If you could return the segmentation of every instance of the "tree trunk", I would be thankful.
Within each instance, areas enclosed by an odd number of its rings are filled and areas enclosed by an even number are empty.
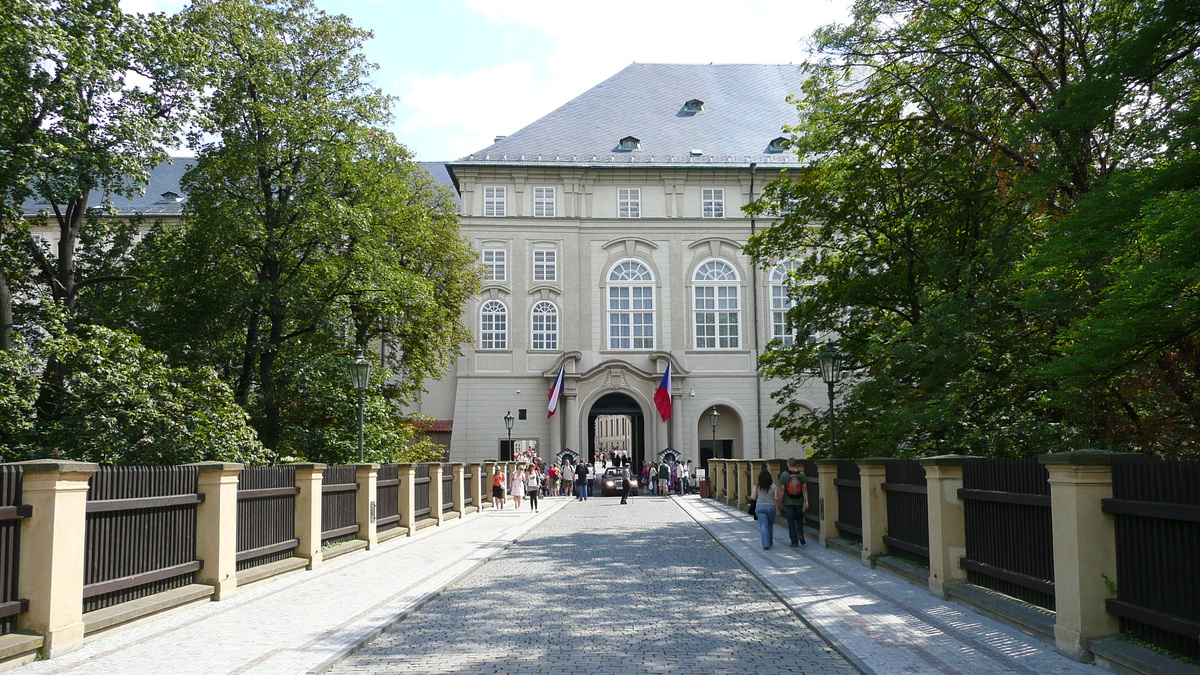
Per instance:
[[[256,309],[251,314],[247,331],[246,339],[243,350],[243,362],[235,390],[235,401],[244,409],[248,408],[249,393],[253,380],[253,375],[256,363],[255,355],[262,316],[261,311]]]
[[[0,269],[0,351],[9,351],[12,347],[11,338],[11,334],[13,326],[13,313],[11,292],[5,275]]]
[[[273,366],[280,347],[283,333],[284,319],[282,312],[276,310],[271,312],[269,319],[270,323],[270,333],[267,347],[260,357],[260,383],[263,399],[264,419],[260,439],[265,447],[276,451],[279,439],[280,416],[277,386],[273,374]]]

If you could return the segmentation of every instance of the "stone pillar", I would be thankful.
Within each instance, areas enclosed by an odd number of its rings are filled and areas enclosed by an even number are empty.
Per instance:
[[[452,485],[452,497],[454,505],[453,510],[457,512],[460,518],[466,516],[466,500],[465,479],[464,481],[466,466],[462,463],[452,463],[451,468],[453,478]]]
[[[582,443],[579,416],[578,398],[576,393],[565,394],[561,403],[565,409],[564,423],[566,427],[564,436],[567,447],[574,451],[577,456],[585,460],[587,459],[586,450]]]
[[[751,466],[749,461],[741,460],[736,461],[738,478],[737,483],[737,507],[741,509],[748,507],[750,493],[749,489],[751,482],[750,478]]]
[[[820,498],[819,511],[819,540],[823,547],[828,548],[830,540],[840,536],[836,524],[839,517],[839,505],[837,487],[834,481],[837,476],[837,460],[831,459],[816,460],[818,468],[818,481]]]
[[[670,425],[670,444],[676,449],[677,455],[687,454],[683,450],[689,446],[684,440],[682,397],[678,395],[672,395],[672,415],[669,421]]]
[[[929,578],[930,593],[942,599],[947,599],[947,590],[951,585],[966,582],[966,572],[958,563],[965,554],[965,526],[963,502],[958,496],[958,492],[963,486],[963,461],[968,457],[956,455],[947,455],[922,459],[921,463],[926,469],[929,524],[930,573]]]
[[[238,480],[243,464],[212,461],[198,463],[198,492],[204,495],[204,501],[197,505],[196,518],[196,556],[203,562],[203,566],[196,574],[196,582],[211,585],[215,588],[213,600],[222,600],[233,596],[237,590],[237,570],[236,565],[237,539]]]
[[[724,502],[729,505],[736,506],[736,484],[737,468],[736,463],[732,460],[723,460],[724,476]]]
[[[470,492],[470,496],[477,512],[481,512],[484,508],[484,501],[483,496],[485,489],[485,475],[482,463],[475,463],[468,466],[472,477],[472,487]]]
[[[295,499],[295,517],[296,537],[299,541],[296,550],[297,556],[308,560],[308,569],[319,567],[322,562],[322,544],[321,539],[322,517],[322,497],[323,475],[326,465],[321,463],[297,463],[291,465],[295,467],[295,482],[299,491]]]
[[[860,482],[862,521],[862,561],[865,566],[874,567],[874,558],[887,553],[883,538],[888,531],[887,508],[887,495],[882,486],[886,479],[886,458],[868,458],[857,460],[860,472]]]
[[[564,415],[557,412],[549,419],[550,433],[549,449],[552,456],[550,461],[557,461],[563,449],[563,443],[562,422]],[[560,400],[560,406],[563,401]]]
[[[98,464],[44,459],[17,463],[23,467],[22,502],[32,507],[31,517],[23,519],[20,526],[21,545],[19,558],[18,597],[29,600],[29,610],[17,615],[17,630],[43,635],[42,655],[50,659],[82,647],[84,637],[83,606],[85,527],[88,481],[98,468]]]
[[[398,468],[399,487],[398,496],[398,504],[400,515],[399,527],[407,529],[409,537],[416,533],[416,520],[414,516],[415,506],[415,471],[416,465],[412,463],[399,463]]]
[[[1057,651],[1075,660],[1087,662],[1092,658],[1088,646],[1088,640],[1119,632],[1118,619],[1106,611],[1106,600],[1111,596],[1106,582],[1116,580],[1116,547],[1114,517],[1102,512],[1102,500],[1112,497],[1111,452],[1081,451],[1067,453],[1042,455],[1039,459],[1049,471],[1053,531],[1056,621],[1054,632]]]
[[[381,465],[373,463],[356,464],[355,480],[358,485],[356,493],[356,523],[360,528],[355,538],[367,541],[369,550],[375,548],[378,544],[376,515],[377,489],[378,472]]]
[[[435,463],[430,465],[430,489],[429,491],[432,514],[436,519],[438,526],[442,525],[444,521],[442,508],[443,496],[443,485],[444,465],[440,463]]]

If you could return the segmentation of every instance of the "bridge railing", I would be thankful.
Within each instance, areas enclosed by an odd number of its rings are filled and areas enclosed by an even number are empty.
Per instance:
[[[931,593],[947,599],[974,584],[1054,612],[1053,638],[1059,651],[1083,660],[1089,659],[1091,642],[1118,632],[1192,659],[1200,658],[1200,575],[1194,571],[1200,556],[1200,459],[1160,460],[1138,455],[1086,451],[1047,455],[1031,460],[945,456],[913,460],[882,458],[807,461],[811,523],[823,545],[857,555],[868,566],[883,565],[927,584]],[[748,483],[760,468],[761,461],[713,459],[709,464],[713,498],[743,508]]]
[[[175,467],[106,467],[80,462],[38,460],[0,466],[0,663],[31,658],[35,651],[46,659],[77,648],[88,635],[191,602],[229,597],[242,585],[301,568],[314,569],[333,556],[375,546],[381,540],[413,534],[419,528],[493,507],[479,492],[485,469],[483,464],[424,464],[326,466],[318,463],[256,468],[216,461]],[[425,507],[419,515],[418,492]]]

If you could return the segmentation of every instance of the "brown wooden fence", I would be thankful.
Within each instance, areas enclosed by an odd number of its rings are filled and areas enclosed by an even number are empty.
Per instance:
[[[356,481],[356,465],[327,466],[323,475],[322,497],[322,530],[321,534],[322,546],[336,545],[354,539],[359,529],[356,517],[356,493],[359,487]]]
[[[88,612],[190,584],[202,564],[196,557],[196,506],[203,498],[197,492],[197,468],[193,466],[169,467],[102,467],[91,477],[86,512],[84,612]]]
[[[430,495],[431,491],[430,464],[418,464],[415,468],[415,475],[413,488],[415,505],[414,516],[414,522],[430,518],[432,514],[431,500]]]
[[[919,460],[890,460],[885,463],[885,481],[882,486],[886,496],[888,533],[882,537],[890,552],[914,556],[923,564],[927,566],[929,562],[929,537],[927,483],[925,471]]]
[[[858,464],[852,460],[838,460],[837,465],[837,475],[833,482],[837,487],[838,511],[838,519],[835,524],[840,536],[861,542],[862,532],[861,483]]]
[[[1113,498],[1104,500],[1103,510],[1114,515],[1115,523],[1117,572],[1116,585],[1117,597],[1106,602],[1108,611],[1120,617],[1120,632],[1195,659],[1200,659],[1200,573],[1196,570],[1200,555],[1200,459],[1161,461],[1138,457],[1120,457],[1113,460]]]
[[[237,570],[243,570],[292,557],[299,542],[295,535],[295,499],[300,490],[295,485],[295,468],[290,466],[271,467],[247,467],[239,474],[237,513]]]
[[[441,510],[444,513],[454,511],[453,486],[454,478],[451,465],[443,464]]]
[[[809,504],[804,516],[806,523],[816,529],[820,529],[821,503],[821,493],[819,481],[819,468],[815,460],[803,460],[803,469],[806,475]]]
[[[28,600],[19,598],[18,589],[21,520],[31,515],[31,508],[22,504],[23,467],[7,465],[0,467],[0,635],[13,632],[17,614],[28,610]]]
[[[398,527],[401,519],[399,466],[395,464],[389,464],[380,466],[377,478],[376,513],[376,522],[377,532],[384,532]]]
[[[1048,609],[1054,610],[1054,562],[1048,471],[1037,459],[974,458],[963,461],[963,486],[958,495],[963,500],[966,535],[966,555],[961,561],[970,582],[1016,597]]]
[[[464,475],[464,492],[463,499],[465,505],[474,505],[473,476],[473,470],[471,466],[467,466]]]

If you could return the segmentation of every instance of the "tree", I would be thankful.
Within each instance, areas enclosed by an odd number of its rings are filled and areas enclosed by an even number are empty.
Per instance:
[[[479,281],[470,249],[457,232],[453,205],[381,126],[386,121],[388,100],[369,83],[371,68],[360,50],[369,33],[353,27],[345,16],[327,16],[306,0],[264,1],[214,0],[197,3],[186,19],[192,30],[209,36],[214,48],[214,92],[206,103],[200,128],[213,139],[199,145],[196,163],[184,179],[189,198],[184,224],[177,232],[158,231],[147,244],[148,258],[142,269],[152,301],[143,325],[148,340],[182,362],[213,362],[232,385],[237,400],[251,413],[264,445],[284,455],[340,454],[320,435],[341,422],[328,414],[326,396],[311,397],[314,381],[323,393],[346,389],[345,374],[325,361],[332,354],[348,359],[346,335],[360,348],[377,339],[384,344],[388,363],[404,373],[404,384],[385,393],[394,402],[443,368],[467,334],[457,311]]]
[[[1184,92],[1196,35],[1181,1],[1173,10],[1132,2],[999,2],[984,0],[955,4],[864,0],[856,3],[851,24],[824,28],[813,37],[819,57],[805,67],[812,76],[796,101],[801,119],[790,131],[805,168],[770,185],[754,209],[787,212],[777,225],[753,240],[749,249],[759,263],[795,257],[805,286],[790,317],[795,325],[813,325],[836,336],[855,373],[841,406],[845,454],[922,454],[951,451],[985,454],[1030,454],[1096,441],[1059,394],[1066,381],[1042,367],[1056,359],[1073,339],[1063,329],[1074,309],[1095,304],[1081,293],[1064,292],[1053,309],[1029,300],[1039,293],[1027,266],[1052,232],[1070,232],[1072,215],[1119,171],[1145,161],[1154,145],[1145,138],[1174,96],[1104,73],[1114,54],[1133,51],[1127,38],[1154,24],[1171,36],[1148,69],[1172,82],[1171,91]],[[817,350],[801,347],[768,351],[762,362],[765,373],[787,380],[811,377]],[[815,434],[818,422],[801,416],[794,381],[780,391],[786,410],[774,420],[791,438]]]

